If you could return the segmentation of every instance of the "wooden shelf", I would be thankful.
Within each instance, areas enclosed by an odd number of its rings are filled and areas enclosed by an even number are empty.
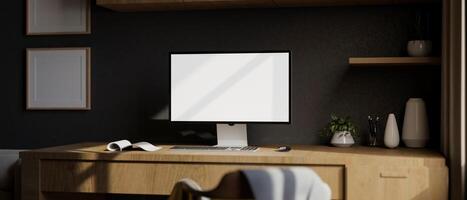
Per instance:
[[[363,66],[367,67],[378,66],[437,66],[441,64],[441,59],[438,57],[350,57],[349,60],[349,65],[354,66]]]
[[[97,0],[96,4],[100,6],[108,8],[112,10],[124,12],[149,11],[183,10],[210,9],[212,10],[217,9],[251,8],[266,8],[289,7],[301,7],[324,6],[341,6],[364,5],[390,5],[413,4],[439,3],[441,0]]]

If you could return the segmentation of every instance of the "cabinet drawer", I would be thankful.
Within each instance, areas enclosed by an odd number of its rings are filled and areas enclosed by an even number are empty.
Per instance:
[[[401,200],[421,199],[428,200],[443,200],[447,199],[447,182],[440,181],[443,177],[447,177],[447,169],[443,167],[437,168],[394,166],[359,166],[357,167],[347,169],[348,198],[351,199],[371,200],[375,199],[388,200],[396,199]]]
[[[182,178],[191,178],[201,185],[205,189],[210,189],[216,186],[225,173],[241,169],[247,169],[268,167],[268,165],[211,164],[205,163],[160,163],[138,162],[121,162],[65,161],[45,160],[41,162],[41,190],[45,192],[69,192],[102,193],[137,194],[151,194],[166,195],[170,193],[175,183]],[[344,195],[344,177],[345,175],[343,166],[309,166],[331,187],[333,199],[343,199]]]

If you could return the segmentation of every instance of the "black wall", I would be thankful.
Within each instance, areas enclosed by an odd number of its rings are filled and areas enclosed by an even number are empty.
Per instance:
[[[249,137],[251,144],[317,144],[327,142],[319,137],[319,132],[328,120],[331,113],[351,116],[360,127],[361,133],[365,134],[367,130],[366,115],[379,114],[385,118],[389,112],[395,112],[401,129],[405,103],[409,97],[423,97],[427,102],[434,147],[438,143],[440,106],[440,67],[352,68],[347,63],[348,56],[393,56],[404,55],[406,41],[410,39],[416,12],[420,8],[410,7],[351,7],[264,9],[245,10],[121,13],[92,6],[92,34],[81,36],[25,36],[25,24],[24,1],[5,1],[0,8],[0,53],[1,57],[0,86],[0,148],[32,148],[86,141],[107,141],[127,138],[133,140],[144,140],[156,143],[187,143],[208,144],[214,141],[199,139],[198,134],[181,136],[180,131],[214,132],[214,125],[172,125],[165,121],[150,120],[152,116],[162,110],[168,104],[168,51],[244,51],[288,49],[292,52],[293,71],[292,121],[291,125],[249,125]],[[25,111],[25,48],[40,47],[69,47],[86,46],[92,47],[92,111]],[[440,20],[434,20],[431,37],[439,42]],[[440,18],[437,8],[432,10],[433,18]],[[381,124],[381,136],[385,123],[384,119]]]

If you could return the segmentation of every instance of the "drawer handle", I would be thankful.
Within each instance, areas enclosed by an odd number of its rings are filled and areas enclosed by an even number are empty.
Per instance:
[[[381,172],[380,175],[381,178],[407,178],[407,175],[400,172]]]

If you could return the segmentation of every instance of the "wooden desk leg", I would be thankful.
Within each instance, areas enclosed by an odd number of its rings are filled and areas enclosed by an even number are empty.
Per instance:
[[[26,158],[22,157],[21,160],[21,200],[44,200],[43,196],[40,189],[40,160],[33,157],[30,157]]]

